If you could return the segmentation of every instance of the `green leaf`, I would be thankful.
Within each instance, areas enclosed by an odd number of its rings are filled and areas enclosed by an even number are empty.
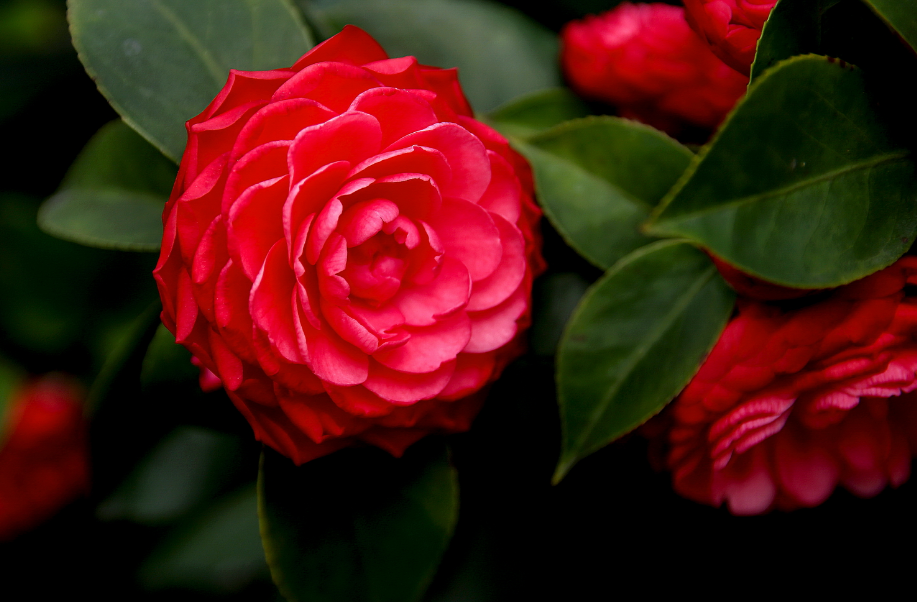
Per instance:
[[[69,169],[61,185],[61,189],[114,189],[144,193],[160,197],[164,200],[169,197],[177,172],[176,166],[120,119],[108,123],[99,130],[86,145]]]
[[[141,193],[133,193],[121,190],[99,190],[72,189],[59,192],[45,202],[38,215],[39,226],[47,233],[69,241],[95,247],[122,250],[155,252],[159,250],[162,236],[162,199]]]
[[[735,295],[720,277],[714,265],[704,253],[681,241],[661,241],[636,251],[614,266],[588,291],[567,326],[558,351],[557,378],[563,433],[562,453],[555,475],[555,482],[559,481],[576,462],[638,426],[660,411],[688,383],[717,339],[732,311]]]
[[[199,369],[191,363],[191,353],[184,347],[176,343],[174,335],[160,324],[150,344],[142,364],[140,380],[144,387],[163,385],[173,385],[190,382],[196,384],[200,373]]]
[[[186,141],[185,122],[201,112],[225,84],[230,70],[266,70],[288,67],[312,46],[313,42],[298,13],[287,0],[86,0],[69,0],[69,17],[73,42],[87,71],[97,82],[100,90],[129,125],[176,162],[181,157]]]
[[[765,24],[758,42],[754,61],[751,67],[751,80],[753,81],[765,71],[780,61],[803,54],[820,52],[821,16],[828,6],[836,4],[839,0],[779,0],[774,6]]]
[[[596,266],[605,269],[632,250],[649,243],[651,239],[640,233],[638,228],[656,204],[676,181],[690,162],[692,155],[689,150],[656,129],[632,121],[613,117],[589,117],[566,122],[516,145],[532,164],[538,197],[546,215],[571,247]]]
[[[240,441],[235,437],[199,427],[180,426],[163,439],[135,469],[113,494],[98,507],[97,514],[101,520],[127,520],[147,524],[158,524],[174,521],[214,495],[239,462],[241,456]]]
[[[816,55],[790,59],[762,76],[677,185],[666,198],[646,230],[656,236],[682,236],[695,241],[743,271],[778,284],[802,288],[834,287],[860,278],[892,263],[910,247],[917,229],[917,187],[914,164],[907,148],[895,140],[866,90],[861,71],[839,65]]]
[[[119,119],[101,128],[85,147],[67,173],[60,190],[43,204],[38,215],[38,224],[47,233],[69,241],[100,248],[133,251],[159,251],[162,235],[162,211],[178,171],[172,163]]]
[[[415,55],[421,63],[444,68],[458,67],[463,90],[476,111],[487,112],[520,95],[537,90],[560,86],[561,80],[557,64],[558,49],[556,35],[522,14],[506,6],[483,0],[296,0],[329,37],[347,24],[357,25],[375,37],[392,57]]]
[[[346,449],[296,468],[290,460],[266,448],[259,476],[259,510],[264,546],[272,575],[282,594],[292,602],[338,601],[343,602],[407,602],[418,599],[424,592],[451,537],[457,516],[458,488],[455,470],[450,466],[443,442],[435,440],[414,445],[398,460],[375,448]]]
[[[553,356],[566,325],[575,308],[589,286],[589,282],[579,274],[571,272],[548,273],[536,280],[533,289],[533,316],[529,337],[531,349],[536,355]]]
[[[863,0],[874,12],[908,44],[913,51],[917,51],[917,0]]]
[[[590,112],[588,106],[568,88],[552,88],[545,90],[526,94],[503,105],[486,116],[487,121],[506,136],[526,138],[569,120],[588,116]]]
[[[251,484],[222,500],[207,512],[170,533],[142,566],[139,573],[141,583],[148,589],[182,588],[215,593],[231,593],[258,579],[266,579],[268,574],[259,533],[256,486]]]

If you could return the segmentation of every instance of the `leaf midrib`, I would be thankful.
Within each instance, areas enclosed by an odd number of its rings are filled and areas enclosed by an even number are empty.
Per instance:
[[[883,154],[868,160],[849,164],[841,168],[829,171],[813,178],[805,179],[790,185],[756,194],[737,198],[696,210],[683,213],[666,219],[663,212],[648,228],[652,233],[657,227],[686,221],[727,209],[731,209],[755,202],[770,200],[787,195],[798,190],[850,173],[867,169],[886,163],[891,163],[907,158],[910,153],[906,150],[901,150],[894,153]],[[672,203],[678,201],[676,196]]]
[[[228,71],[224,69],[212,54],[192,32],[182,20],[169,8],[164,5],[161,0],[150,0],[152,5],[165,19],[171,23],[183,40],[187,42],[194,52],[196,52],[209,73],[218,87],[221,87],[225,82]]]
[[[682,296],[680,301],[658,322],[656,328],[651,332],[651,336],[645,338],[632,357],[625,365],[625,369],[619,372],[621,376],[618,380],[607,392],[590,416],[589,426],[576,441],[576,446],[568,448],[571,450],[575,449],[586,450],[585,443],[594,430],[598,420],[605,412],[618,392],[634,369],[646,356],[649,351],[662,337],[711,278],[716,270],[715,266],[711,266],[700,275],[694,285],[689,288],[686,294]]]

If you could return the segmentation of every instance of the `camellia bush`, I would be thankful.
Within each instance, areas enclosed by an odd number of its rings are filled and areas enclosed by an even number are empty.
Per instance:
[[[8,0],[0,5],[0,81],[11,83],[0,108],[11,154],[0,195],[0,559],[11,590],[47,600],[79,593],[117,600],[486,601],[552,596],[562,599],[771,589],[783,596],[795,583],[842,589],[855,578],[905,583],[914,497],[909,477],[917,445],[917,182],[910,80],[917,74],[917,0],[690,0],[657,4],[568,0],[536,5],[478,0],[66,0]]]

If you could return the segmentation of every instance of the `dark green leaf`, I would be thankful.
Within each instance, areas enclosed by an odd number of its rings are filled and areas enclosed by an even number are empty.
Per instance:
[[[46,232],[63,239],[94,247],[134,251],[158,251],[161,243],[163,202],[159,197],[120,190],[107,190],[69,189],[57,193],[45,202],[38,215],[39,226]]]
[[[259,509],[264,547],[274,580],[287,600],[302,602],[332,601],[337,602],[407,602],[418,599],[426,588],[449,541],[457,517],[458,487],[454,469],[450,466],[443,442],[428,441],[412,446],[402,459],[396,459],[375,448],[343,450],[296,468],[290,460],[266,448],[259,477]]]
[[[158,385],[171,385],[191,382],[196,384],[200,371],[191,362],[191,354],[186,348],[176,343],[174,335],[160,324],[151,342],[143,361],[140,379],[143,386],[148,387]]]
[[[660,411],[686,385],[716,341],[732,310],[735,295],[719,276],[714,265],[704,253],[683,242],[661,241],[636,251],[617,264],[588,291],[568,324],[559,348],[557,374],[560,410],[563,423],[562,453],[554,479],[558,482],[576,462],[638,426]]]
[[[241,453],[238,438],[199,427],[180,426],[164,438],[136,468],[111,496],[99,506],[97,513],[102,520],[127,520],[148,524],[164,523],[179,518],[216,493],[238,463]]]
[[[61,189],[115,189],[145,193],[167,199],[170,193],[177,174],[176,166],[120,119],[104,125],[87,144],[69,169],[61,185]]]
[[[44,203],[38,214],[38,224],[45,232],[69,241],[100,248],[134,251],[158,251],[162,236],[162,210],[176,176],[176,168],[171,162],[119,119],[106,125],[91,139],[68,171],[59,191]]]
[[[375,37],[392,57],[415,55],[421,63],[444,68],[458,67],[463,90],[476,111],[487,112],[512,99],[525,93],[561,85],[557,62],[558,49],[555,35],[527,17],[506,6],[485,0],[296,0],[329,37],[347,24],[357,25]]]
[[[547,217],[571,246],[593,264],[604,269],[634,249],[646,244],[651,240],[639,232],[638,227],[690,163],[691,152],[661,132],[633,121],[610,117],[590,117],[567,122],[531,138],[518,146],[530,161],[534,170],[538,197]]]
[[[566,121],[587,116],[591,113],[582,100],[567,88],[553,88],[527,94],[499,107],[487,116],[487,121],[505,135],[526,138]]]
[[[893,139],[866,90],[861,72],[815,56],[792,58],[760,77],[714,139],[695,160],[688,173],[668,195],[647,230],[658,236],[685,236],[746,272],[779,284],[803,288],[831,287],[855,280],[890,264],[908,249],[914,239],[917,224],[917,179],[909,151]]]
[[[311,38],[290,0],[88,0],[69,0],[69,17],[73,42],[88,72],[97,82],[101,91],[126,121],[167,156],[176,161],[181,157],[186,141],[184,123],[202,111],[225,84],[230,70],[267,70],[289,66],[313,45]]]
[[[917,51],[917,0],[862,0],[909,45],[911,49]]]
[[[259,533],[256,487],[252,484],[224,499],[203,515],[172,532],[141,567],[139,577],[144,586],[150,589],[184,588],[215,593],[228,593],[236,591],[256,579],[267,578],[268,574]]]
[[[778,0],[765,24],[758,42],[755,58],[751,68],[751,80],[755,79],[778,62],[797,55],[820,52],[821,16],[827,4],[835,4],[840,0]]]

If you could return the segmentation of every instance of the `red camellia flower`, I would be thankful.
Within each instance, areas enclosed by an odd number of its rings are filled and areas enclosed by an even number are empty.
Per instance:
[[[745,91],[748,80],[723,63],[691,29],[685,19],[683,8],[662,4],[632,4],[625,2],[608,12],[568,23],[561,32],[562,43],[561,60],[565,75],[573,88],[584,97],[601,100],[616,106],[622,116],[631,117],[675,134],[685,124],[710,128],[717,126]]]
[[[684,0],[687,19],[693,29],[709,43],[713,51],[728,64],[743,74],[748,75],[756,52],[757,43],[764,25],[777,0]]]
[[[15,390],[9,401],[7,425],[0,434],[0,541],[8,540],[48,519],[63,506],[88,490],[89,476],[86,427],[81,408],[82,392],[77,385],[60,376],[50,375],[29,383]]]
[[[162,254],[154,273],[163,302],[162,321],[200,362],[210,383],[219,378],[233,402],[252,424],[256,437],[300,464],[359,440],[397,454],[426,433],[466,431],[482,400],[482,387],[494,380],[508,361],[520,353],[520,335],[529,323],[532,278],[542,267],[530,168],[499,134],[475,120],[453,71],[422,66],[412,57],[391,59],[367,33],[349,26],[286,69],[262,72],[232,72],[225,87],[204,112],[187,123],[189,138],[173,193],[165,209]]]
[[[889,484],[896,487],[908,479],[911,459],[917,450],[917,392],[917,333],[917,298],[905,297],[904,285],[917,283],[917,257],[905,257],[889,268],[826,294],[826,298],[792,309],[740,298],[737,316],[733,318],[695,377],[655,425],[667,448],[666,464],[673,474],[674,487],[680,494],[702,503],[718,506],[725,502],[734,514],[757,514],[773,508],[789,509],[819,505],[840,484],[861,497],[874,496]]]

